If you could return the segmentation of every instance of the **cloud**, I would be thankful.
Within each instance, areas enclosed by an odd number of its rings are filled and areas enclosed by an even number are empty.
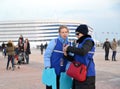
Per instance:
[[[0,2],[0,13],[1,11],[0,18],[1,20],[10,19],[31,19],[51,18],[57,18],[59,19],[69,17],[67,18],[81,19],[85,19],[85,17],[90,18],[92,17],[97,18],[109,18],[114,17],[119,15],[118,8],[119,8],[119,4],[118,6],[115,5],[119,3],[119,0],[86,0],[53,0],[3,0],[1,1]]]

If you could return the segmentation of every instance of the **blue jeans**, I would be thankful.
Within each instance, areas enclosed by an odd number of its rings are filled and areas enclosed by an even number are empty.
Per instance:
[[[29,64],[29,54],[25,53],[25,55],[26,63]]]
[[[14,68],[14,56],[12,55],[8,55],[8,58],[7,65],[6,69],[8,69],[9,65],[9,63],[11,60],[12,68]]]
[[[112,61],[116,61],[116,51],[113,51],[112,57]]]

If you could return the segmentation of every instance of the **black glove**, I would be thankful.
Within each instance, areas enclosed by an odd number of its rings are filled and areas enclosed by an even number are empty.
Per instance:
[[[65,56],[64,54],[64,58],[67,59],[67,60],[72,62],[73,60],[74,62],[74,58],[71,56],[69,55]]]

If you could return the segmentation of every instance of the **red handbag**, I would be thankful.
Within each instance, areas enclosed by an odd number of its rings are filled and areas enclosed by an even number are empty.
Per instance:
[[[87,66],[79,62],[75,62],[75,61],[71,63],[67,71],[67,75],[75,79],[76,80],[80,81],[81,82],[85,81],[86,80],[87,72]],[[89,64],[90,64],[90,63],[89,62]]]

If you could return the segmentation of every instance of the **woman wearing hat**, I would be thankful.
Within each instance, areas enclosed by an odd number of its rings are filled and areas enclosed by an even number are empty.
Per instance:
[[[93,58],[95,50],[94,44],[95,45],[93,40],[91,36],[89,35],[88,34],[88,29],[87,25],[83,24],[81,24],[81,25],[77,27],[76,32],[76,36],[78,39],[77,38],[77,43],[76,47],[73,47],[68,45],[64,47],[64,54],[67,59],[72,62],[73,61],[79,62],[85,64],[87,66],[89,65],[87,72],[87,77],[85,81],[81,82],[74,79],[73,80],[73,84],[72,89],[95,89],[95,77],[96,75],[95,70],[95,66]],[[68,54],[66,53],[70,52],[74,53],[74,56],[72,57]],[[90,62],[90,65],[89,63]]]

